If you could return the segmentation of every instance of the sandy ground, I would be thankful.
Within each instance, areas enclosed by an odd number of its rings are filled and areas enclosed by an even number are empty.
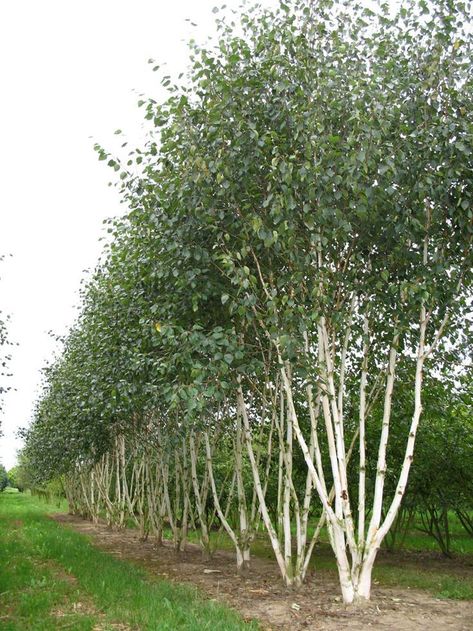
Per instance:
[[[348,608],[341,603],[336,576],[328,571],[317,572],[300,591],[292,592],[283,586],[275,562],[254,557],[250,576],[242,578],[237,573],[233,555],[225,551],[216,552],[211,561],[203,561],[199,547],[190,543],[184,553],[176,554],[170,544],[157,547],[152,540],[142,543],[134,530],[112,531],[103,524],[95,525],[76,516],[59,514],[52,517],[57,521],[92,537],[94,545],[118,557],[133,561],[144,567],[153,574],[176,582],[193,584],[206,596],[225,603],[239,611],[246,620],[257,619],[264,631],[277,630],[342,631],[382,630],[403,631],[473,631],[473,601],[439,600],[420,590],[387,588],[375,584],[370,604],[362,609]],[[470,572],[472,568],[458,568]]]

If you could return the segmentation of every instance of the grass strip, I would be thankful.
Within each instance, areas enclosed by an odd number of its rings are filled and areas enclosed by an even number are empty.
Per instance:
[[[126,624],[130,629],[161,631],[175,631],[179,629],[194,631],[217,629],[224,631],[257,630],[256,622],[246,623],[233,611],[212,601],[204,600],[195,589],[152,578],[133,564],[114,557],[93,547],[87,537],[59,525],[47,518],[44,505],[23,494],[0,494],[0,538],[2,542],[0,564],[0,629],[11,631],[28,629],[45,630],[67,628],[76,630],[117,628],[116,623]],[[67,607],[85,596],[93,602],[95,609],[89,616],[72,612],[68,618],[54,616],[55,607]],[[54,571],[58,566],[65,576]]]

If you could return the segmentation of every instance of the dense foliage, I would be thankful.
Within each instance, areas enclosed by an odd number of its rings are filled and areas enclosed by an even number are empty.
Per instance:
[[[16,488],[21,492],[22,492],[28,489],[34,491],[35,487],[33,471],[27,459],[22,451],[19,451],[17,455],[17,465],[10,469],[8,472],[9,483],[11,487]]]
[[[209,552],[209,531],[216,519],[234,541],[239,569],[248,569],[252,537],[264,525],[286,585],[300,584],[324,520],[336,555],[344,601],[369,597],[372,567],[379,547],[397,518],[406,487],[422,408],[423,380],[427,361],[432,374],[449,375],[448,357],[463,354],[470,327],[473,217],[473,94],[471,8],[470,2],[404,2],[392,15],[387,4],[372,10],[352,3],[322,1],[316,4],[295,0],[273,12],[258,8],[242,11],[239,25],[219,17],[217,44],[204,48],[192,44],[190,71],[175,83],[165,77],[170,94],[166,103],[140,102],[151,127],[147,144],[120,160],[97,146],[98,155],[119,173],[121,194],[130,211],[123,219],[110,223],[112,240],[92,280],[83,289],[83,311],[65,343],[63,354],[48,370],[25,453],[38,480],[63,474],[71,506],[95,519],[103,508],[111,524],[121,526],[129,513],[146,537],[150,529],[160,538],[165,518],[172,525],[177,549],[184,545],[188,526],[200,529],[203,551]],[[398,451],[388,449],[390,431],[395,438]]]

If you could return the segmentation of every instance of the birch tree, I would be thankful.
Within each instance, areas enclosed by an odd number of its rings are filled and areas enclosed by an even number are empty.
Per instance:
[[[257,11],[242,15],[243,38],[221,19],[218,48],[194,49],[194,64],[184,86],[174,86],[169,101],[161,107],[149,101],[146,116],[161,127],[158,159],[146,152],[145,180],[136,189],[144,206],[151,193],[160,199],[156,211],[164,233],[206,263],[191,270],[184,256],[175,264],[182,291],[192,273],[193,282],[209,285],[194,295],[195,305],[210,304],[218,290],[243,354],[252,326],[277,356],[279,367],[272,380],[281,379],[289,425],[303,454],[311,480],[323,506],[345,602],[369,598],[372,568],[379,548],[397,514],[406,487],[422,408],[422,383],[425,363],[434,356],[446,334],[459,329],[468,306],[471,276],[472,108],[470,3],[429,2],[403,4],[393,15],[385,4],[373,9],[333,2],[295,3],[275,13]],[[413,363],[411,422],[395,491],[383,516],[389,436],[399,362]],[[374,404],[380,400],[383,408],[377,450],[367,454],[365,435]],[[348,488],[347,447],[355,436],[359,443],[358,481],[354,488]],[[329,452],[329,471],[324,471],[309,436],[321,434]],[[366,501],[366,462],[376,462],[376,477],[371,505]]]
[[[456,336],[464,334],[467,314],[471,308],[473,99],[471,4],[467,2],[405,2],[393,10],[383,3],[372,8],[328,0],[315,3],[296,0],[273,11],[244,9],[239,24],[218,16],[218,42],[205,47],[192,44],[190,72],[175,82],[162,78],[171,93],[162,105],[151,99],[140,103],[151,126],[148,142],[123,159],[112,157],[99,146],[96,151],[119,173],[121,193],[130,213],[110,227],[113,238],[102,264],[84,293],[82,313],[50,375],[30,439],[31,460],[53,472],[79,469],[88,475],[123,436],[139,441],[150,421],[157,437],[155,515],[168,517],[177,549],[182,549],[188,527],[199,522],[203,549],[208,546],[203,502],[207,494],[235,548],[239,568],[248,570],[252,531],[263,522],[284,582],[297,587],[304,579],[317,538],[325,522],[337,565],[343,599],[347,603],[370,599],[372,569],[379,549],[396,518],[407,486],[422,409],[424,370],[438,358]],[[113,500],[121,505],[119,523],[127,509],[139,522],[144,467],[121,454],[115,464]],[[395,409],[402,382],[402,399],[410,401],[409,422],[393,484],[386,482]],[[220,451],[211,439],[217,427],[233,445],[234,494],[224,507],[215,466]],[[309,538],[309,519],[316,501],[323,517]],[[267,495],[269,483],[276,489],[276,511],[269,509]],[[199,472],[198,457],[205,452],[205,468]],[[91,485],[83,488],[84,502],[91,498]],[[303,463],[303,475],[296,476],[295,463]],[[375,471],[372,488],[366,476]]]

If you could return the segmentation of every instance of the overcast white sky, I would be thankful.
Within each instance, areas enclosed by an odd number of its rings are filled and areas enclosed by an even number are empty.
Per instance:
[[[63,334],[74,320],[79,286],[85,269],[94,267],[101,250],[102,220],[123,211],[115,190],[107,185],[113,174],[96,156],[92,146],[96,140],[106,147],[113,145],[115,129],[123,129],[131,142],[139,137],[143,111],[137,108],[138,92],[161,99],[159,79],[147,63],[149,57],[166,64],[171,75],[185,69],[188,51],[186,43],[191,36],[202,42],[214,31],[213,6],[221,4],[215,0],[133,0],[15,0],[0,2],[0,216],[0,254],[12,254],[0,267],[0,310],[11,315],[10,338],[19,344],[13,351],[11,387],[15,389],[6,396],[2,425],[4,436],[0,441],[0,461],[8,469],[14,465],[20,443],[15,438],[17,428],[28,424],[40,381],[40,369],[53,354],[55,346],[47,331]],[[229,0],[226,5],[236,7],[236,0]],[[197,23],[193,28],[185,18]],[[264,0],[264,4],[276,4],[271,0]]]

